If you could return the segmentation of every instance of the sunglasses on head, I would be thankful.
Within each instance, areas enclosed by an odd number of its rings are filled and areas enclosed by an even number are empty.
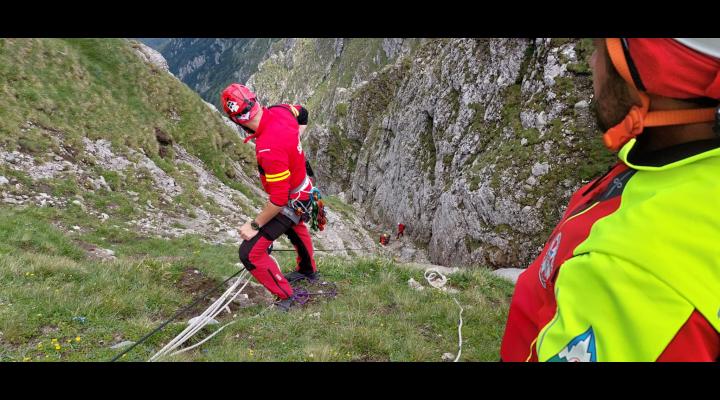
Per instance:
[[[246,121],[240,121],[239,117],[246,114],[250,112],[255,103],[254,101],[248,100],[248,102],[246,106],[240,111],[231,117],[231,119],[235,122],[239,124],[242,122],[248,122]]]

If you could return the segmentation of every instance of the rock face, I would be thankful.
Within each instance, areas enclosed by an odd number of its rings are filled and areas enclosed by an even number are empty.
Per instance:
[[[497,276],[505,279],[515,284],[518,279],[520,274],[525,271],[525,269],[513,268],[502,268],[494,271],[493,270],[493,274]]]
[[[330,194],[343,193],[347,201],[365,209],[367,217],[377,224],[393,227],[401,220],[406,226],[406,236],[427,247],[431,263],[455,266],[476,264],[494,267],[525,267],[538,253],[571,194],[584,181],[606,170],[614,157],[603,148],[588,106],[593,89],[586,60],[592,50],[590,40],[548,39],[444,39],[422,40],[382,39],[299,39],[280,42],[248,81],[266,102],[299,101],[308,106],[311,119],[304,144],[321,186]]]
[[[133,42],[133,46],[143,60],[153,65],[166,72],[170,73],[170,69],[166,60],[161,53],[150,47],[142,43],[138,42]]]

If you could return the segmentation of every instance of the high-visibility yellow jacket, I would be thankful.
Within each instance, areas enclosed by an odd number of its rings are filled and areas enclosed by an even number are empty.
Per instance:
[[[606,361],[719,360],[720,350],[720,139],[682,145],[644,156],[632,152],[636,142],[634,138],[619,151],[620,162],[603,176],[587,184],[574,194],[565,213],[539,256],[519,278],[513,298],[501,350],[503,361]]]

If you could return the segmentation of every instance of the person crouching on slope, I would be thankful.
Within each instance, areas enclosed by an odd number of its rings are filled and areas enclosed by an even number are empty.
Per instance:
[[[596,39],[592,60],[595,112],[607,148],[618,153],[619,162],[605,174],[580,188],[570,199],[569,205],[538,258],[519,276],[512,300],[501,348],[502,361],[717,361],[720,357],[720,190],[720,131],[718,111],[720,96],[720,39],[607,39]]]
[[[232,83],[221,93],[221,103],[229,118],[251,134],[245,140],[255,139],[255,150],[261,184],[269,196],[269,201],[254,219],[245,223],[240,229],[240,235],[243,240],[239,249],[240,260],[249,272],[274,295],[278,297],[277,307],[286,311],[294,304],[293,289],[289,283],[302,278],[317,279],[317,272],[312,241],[307,227],[304,223],[309,217],[308,212],[299,215],[294,210],[309,210],[310,199],[309,193],[313,186],[306,170],[306,160],[300,141],[300,135],[308,123],[308,111],[300,105],[281,104],[269,107],[262,107],[253,92],[243,85]],[[279,266],[268,250],[275,240],[285,233],[297,251],[297,269],[285,276],[281,272]]]

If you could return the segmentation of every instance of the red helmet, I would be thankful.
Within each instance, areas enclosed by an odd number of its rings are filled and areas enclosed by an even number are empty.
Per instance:
[[[237,83],[233,83],[224,90],[221,95],[221,102],[224,110],[231,120],[238,124],[246,122],[252,119],[260,109],[260,105],[257,103],[256,96],[250,89],[243,85]]]

